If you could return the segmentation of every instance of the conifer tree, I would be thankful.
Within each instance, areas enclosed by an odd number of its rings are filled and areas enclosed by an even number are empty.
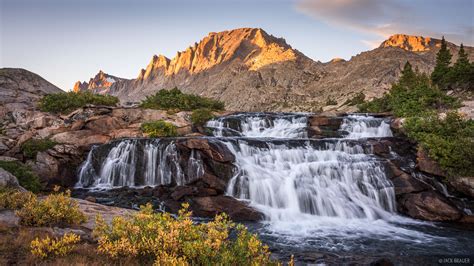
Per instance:
[[[468,56],[464,49],[463,44],[461,44],[460,49],[458,53],[458,58],[454,65],[452,69],[451,82],[461,85],[463,85],[468,81],[470,73],[471,65],[469,61]]]
[[[415,81],[416,77],[416,75],[409,61],[407,61],[404,66],[403,71],[402,69],[400,79],[399,81],[401,84],[409,86],[410,85]]]
[[[437,54],[436,63],[436,65],[431,75],[431,80],[432,80],[434,84],[436,84],[442,88],[445,88],[447,84],[448,79],[448,75],[450,71],[450,66],[452,56],[448,49],[447,48],[447,44],[445,40],[444,35],[441,41],[441,47]]]

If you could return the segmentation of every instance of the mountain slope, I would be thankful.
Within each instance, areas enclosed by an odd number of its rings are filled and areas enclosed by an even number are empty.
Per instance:
[[[258,28],[243,28],[217,33],[211,33],[199,42],[181,52],[171,59],[161,55],[153,57],[147,67],[141,70],[137,78],[132,80],[125,80],[117,78],[117,82],[104,86],[100,89],[90,87],[91,81],[86,87],[100,93],[108,93],[118,96],[122,102],[138,101],[159,90],[177,87],[183,91],[224,101],[228,110],[255,111],[316,111],[325,106],[329,99],[339,102],[333,109],[348,109],[341,105],[361,91],[369,98],[382,96],[397,79],[404,64],[408,61],[422,72],[429,72],[434,68],[436,53],[439,49],[440,40],[426,37],[399,34],[391,36],[376,49],[358,54],[349,60],[333,60],[324,64],[312,60],[286,43],[284,39],[275,37]],[[448,47],[452,52],[454,62],[459,47],[449,42]],[[469,55],[474,61],[474,48],[465,47]],[[85,84],[76,84],[82,89]]]
[[[38,75],[24,69],[16,68],[0,68],[0,106],[9,110],[29,109],[35,107],[38,100],[43,96],[47,94],[63,92],[63,91]]]

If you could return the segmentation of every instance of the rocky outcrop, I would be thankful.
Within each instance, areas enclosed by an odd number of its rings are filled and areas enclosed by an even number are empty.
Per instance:
[[[27,109],[34,109],[37,105],[37,101],[43,96],[47,94],[63,92],[63,91],[38,75],[24,69],[14,68],[0,68],[0,117],[11,111],[17,111]]]

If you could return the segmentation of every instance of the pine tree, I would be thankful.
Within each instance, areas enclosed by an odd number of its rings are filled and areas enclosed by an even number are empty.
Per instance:
[[[401,75],[399,81],[400,84],[406,86],[410,87],[411,86],[416,82],[416,73],[414,72],[412,67],[410,63],[407,61],[404,66],[403,70],[401,71]]]
[[[450,66],[452,56],[448,49],[447,48],[447,44],[445,40],[444,35],[441,41],[441,47],[437,54],[436,63],[436,65],[431,75],[431,78],[434,84],[436,84],[442,88],[445,88],[447,84],[448,79],[448,75],[450,70],[449,64]]]
[[[458,53],[458,58],[454,65],[452,69],[451,82],[454,83],[462,85],[469,79],[471,65],[468,58],[468,54],[466,53],[464,49],[463,44],[461,44],[460,49]]]

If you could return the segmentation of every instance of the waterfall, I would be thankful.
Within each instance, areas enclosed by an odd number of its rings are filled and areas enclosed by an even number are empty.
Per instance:
[[[308,215],[345,218],[362,218],[373,220],[390,217],[396,211],[394,190],[391,181],[386,177],[383,162],[377,159],[359,144],[351,139],[366,137],[378,137],[391,136],[390,129],[385,121],[365,116],[348,116],[341,125],[341,129],[350,133],[345,139],[327,141],[301,140],[298,145],[292,145],[288,143],[275,143],[271,141],[265,141],[266,145],[252,145],[244,140],[240,140],[235,143],[228,142],[229,149],[235,154],[238,171],[229,183],[227,193],[237,198],[247,200],[256,208],[263,212],[268,220],[275,221],[299,220]],[[281,132],[283,137],[293,134],[289,131]],[[260,138],[266,137],[266,131],[262,129]],[[259,137],[254,130],[252,137]],[[249,119],[243,119],[245,125]]]
[[[350,134],[345,138],[354,139],[366,138],[391,137],[392,135],[389,123],[388,123],[382,119],[377,119],[373,117],[369,116],[357,115],[349,115],[344,119],[340,129],[342,131],[348,132]]]
[[[200,177],[204,173],[202,161],[199,154],[192,152],[187,162],[188,173],[183,170],[183,166],[180,164],[181,158],[174,141],[164,141],[157,139],[144,140],[130,139],[115,142],[92,149],[87,158],[78,171],[79,181],[76,187],[93,188],[108,188],[128,186],[133,187],[168,185],[172,184],[183,185],[191,181]]]
[[[211,128],[214,136],[221,136],[234,135],[248,137],[271,138],[307,138],[307,116],[303,115],[295,114],[288,115],[282,114],[249,113],[251,114],[239,114],[222,117],[207,122],[206,127]]]
[[[229,145],[229,149],[233,151],[236,156],[236,164],[239,170],[237,174],[230,181],[227,193],[238,198],[247,200],[266,215],[269,220],[298,220],[302,215],[307,214],[318,216],[331,216],[343,218],[366,218],[372,220],[387,217],[387,213],[395,213],[395,196],[392,184],[386,177],[384,168],[382,163],[371,156],[364,153],[364,149],[358,145],[352,146],[343,141],[329,142],[319,147],[313,147],[309,141],[297,147],[292,147],[282,144],[278,145],[270,144],[265,148],[254,147],[243,141],[239,141],[237,145]]]

